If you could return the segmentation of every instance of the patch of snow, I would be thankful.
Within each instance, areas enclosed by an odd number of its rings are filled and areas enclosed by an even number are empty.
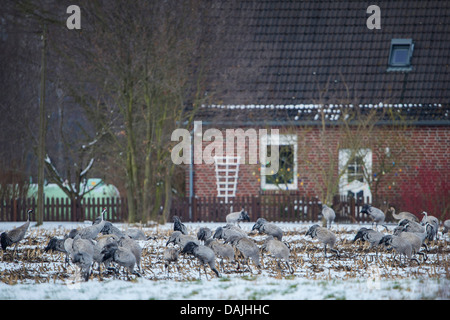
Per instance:
[[[91,169],[95,159],[93,158],[92,157],[88,165],[87,166],[80,174],[81,177],[85,176],[90,169]]]

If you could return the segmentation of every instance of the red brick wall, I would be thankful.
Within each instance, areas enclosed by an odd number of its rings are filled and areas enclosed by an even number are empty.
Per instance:
[[[442,218],[444,211],[449,210],[450,200],[450,132],[448,127],[419,127],[411,131],[413,145],[410,152],[405,153],[405,157],[409,164],[399,174],[399,180],[395,188],[391,188],[391,194],[385,189],[385,193],[393,199],[406,210],[411,212],[418,213],[426,211],[431,215]],[[450,216],[447,212],[447,220]]]
[[[395,165],[383,176],[378,189],[379,196],[390,201],[402,209],[408,209],[414,212],[424,210],[434,211],[437,217],[443,209],[442,205],[434,205],[435,202],[442,202],[445,197],[450,198],[449,184],[450,172],[450,132],[449,127],[441,126],[430,127],[422,126],[399,131],[394,130],[387,127],[379,127],[375,133],[378,138],[385,137],[392,140],[388,145],[392,154],[397,154]],[[337,128],[327,127],[324,136],[320,136],[321,127],[298,127],[296,131],[298,142],[298,192],[310,196],[320,196],[324,188],[324,179],[329,178],[327,174],[319,174],[323,169],[332,165],[334,169],[333,176],[337,180],[338,152],[339,148],[345,148],[342,131]],[[196,196],[217,196],[215,169],[214,165],[194,165],[194,192]],[[237,196],[258,195],[261,189],[259,165],[241,164],[237,189]],[[377,150],[373,150],[373,160],[372,171],[377,173],[385,147],[382,143],[378,143]],[[366,147],[373,149],[373,137],[365,137]],[[186,172],[186,185],[189,189],[189,173]],[[224,153],[226,150],[225,145],[226,141],[224,132]],[[290,132],[286,132],[279,128],[281,134]],[[203,148],[210,142],[203,142]],[[424,199],[434,199],[433,201]]]

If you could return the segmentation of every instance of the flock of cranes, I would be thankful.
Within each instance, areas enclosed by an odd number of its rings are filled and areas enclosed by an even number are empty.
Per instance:
[[[241,211],[230,213],[226,218],[227,224],[213,231],[207,227],[201,227],[196,234],[191,233],[178,217],[174,216],[173,230],[167,241],[162,255],[166,272],[169,273],[170,265],[174,263],[178,266],[180,255],[184,257],[190,256],[198,261],[198,269],[200,277],[202,267],[207,278],[207,266],[211,269],[217,277],[222,276],[217,268],[224,270],[224,259],[240,268],[242,263],[251,273],[250,260],[256,268],[261,268],[261,253],[266,252],[276,260],[278,268],[282,271],[284,263],[290,273],[296,272],[289,262],[292,254],[289,244],[283,241],[284,232],[279,226],[260,217],[252,226],[252,233],[256,232],[266,236],[261,247],[247,232],[240,228],[239,223],[243,221],[251,221],[248,214],[243,208]],[[105,208],[91,226],[72,230],[62,238],[52,237],[43,252],[61,252],[66,255],[65,265],[72,263],[78,266],[83,279],[87,282],[93,272],[93,268],[96,263],[100,274],[102,265],[117,276],[121,266],[125,271],[127,278],[131,274],[141,277],[142,269],[141,265],[142,249],[137,240],[145,240],[156,239],[147,236],[140,230],[131,229],[125,233],[104,218]],[[368,250],[376,249],[376,255],[378,259],[378,249],[383,246],[410,261],[419,262],[415,255],[421,255],[423,262],[427,260],[428,248],[425,241],[438,240],[439,220],[423,211],[423,218],[420,222],[416,216],[407,212],[396,214],[394,208],[390,208],[393,217],[400,221],[391,234],[378,231],[379,224],[388,231],[383,211],[370,205],[363,205],[361,212],[372,217],[372,229],[363,227],[358,230],[352,242],[361,241],[370,243]],[[327,258],[327,248],[338,258],[342,256],[336,244],[337,238],[332,228],[336,215],[332,208],[323,204],[322,213],[326,228],[314,223],[305,234],[323,245],[324,257]],[[26,224],[12,230],[1,233],[0,241],[3,251],[14,245],[13,260],[19,244],[24,238],[29,227],[33,211],[29,210]],[[450,219],[443,222],[442,236],[450,230]],[[215,264],[220,260],[219,267]]]

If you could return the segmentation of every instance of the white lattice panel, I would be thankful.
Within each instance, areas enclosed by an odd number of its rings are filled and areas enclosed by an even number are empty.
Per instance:
[[[220,157],[216,156],[214,157],[216,174],[217,194],[218,197],[225,198],[225,202],[228,203],[229,198],[235,197],[236,193],[237,185],[238,181],[239,167],[240,157],[224,156]]]

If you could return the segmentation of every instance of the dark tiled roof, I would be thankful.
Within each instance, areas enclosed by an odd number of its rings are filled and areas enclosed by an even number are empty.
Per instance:
[[[448,106],[450,99],[450,1],[412,1],[408,0],[380,1],[376,3],[381,8],[381,30],[369,30],[366,26],[366,20],[371,15],[366,13],[367,7],[373,3],[362,1],[289,1],[256,0],[252,1],[238,1],[239,8],[224,3],[216,13],[225,15],[232,11],[226,30],[227,36],[223,44],[223,51],[215,79],[210,82],[220,85],[224,78],[232,84],[226,91],[214,97],[212,103],[219,105],[280,105],[291,106],[313,104],[317,105],[344,104],[365,105],[382,103],[387,104],[418,105],[423,107],[404,109],[400,112],[425,112],[425,108],[429,114],[417,114],[418,118],[448,120]],[[412,38],[414,43],[411,72],[387,72],[390,44],[392,38]],[[299,109],[279,110],[295,118]],[[240,21],[237,27],[233,27],[233,17]],[[434,104],[442,107],[432,111]],[[208,113],[214,111],[203,109]]]

